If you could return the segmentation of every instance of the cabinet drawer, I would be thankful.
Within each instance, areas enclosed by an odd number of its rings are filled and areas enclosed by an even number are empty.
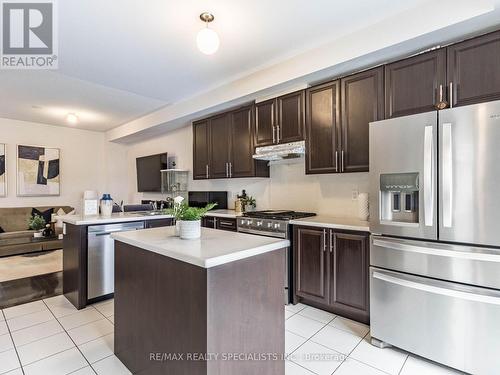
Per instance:
[[[237,231],[237,228],[236,219],[226,218],[217,218],[216,223],[216,228],[222,230],[233,231]]]

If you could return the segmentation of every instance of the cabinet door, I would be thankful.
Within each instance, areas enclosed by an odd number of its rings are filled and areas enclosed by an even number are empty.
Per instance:
[[[218,218],[216,222],[216,228],[222,230],[237,232],[237,226],[236,219],[228,218]]]
[[[340,172],[339,165],[339,145],[340,97],[340,82],[336,81],[307,89],[306,94],[306,174],[315,174]]]
[[[329,272],[330,276],[330,304],[335,312],[342,315],[365,323],[369,323],[369,262],[368,235],[363,233],[359,234],[330,231],[331,255],[330,268]]]
[[[448,80],[453,83],[453,106],[466,105],[500,99],[500,32],[496,32],[452,45],[447,48],[448,52]]]
[[[326,265],[328,256],[327,247],[327,235],[326,230],[306,227],[295,227],[294,239],[294,260],[295,282],[295,294],[308,300],[326,304],[328,300]]]
[[[202,218],[202,227],[204,227],[216,229],[216,219],[217,218],[213,217],[206,216]]]
[[[342,172],[365,172],[369,170],[369,123],[375,121],[383,119],[384,103],[384,96],[383,67],[378,68],[352,75],[341,80],[341,96],[342,105],[341,109],[342,117],[342,145],[341,156]]]
[[[252,107],[250,106],[235,111],[231,113],[230,134],[231,141],[230,162],[230,177],[251,177],[255,175],[255,163],[252,157],[254,149],[253,130],[253,114]]]
[[[446,93],[446,49],[439,49],[434,51],[429,52],[390,64],[385,66],[385,117],[390,118],[431,111],[436,109],[436,105],[440,100],[440,88],[442,88],[443,94],[443,100],[447,100]]]
[[[229,177],[228,167],[229,163],[230,138],[229,135],[229,114],[226,113],[210,118],[210,167],[209,173],[211,178],[225,178]]]
[[[163,227],[172,226],[173,224],[173,219],[167,218],[169,219],[158,219],[145,221],[145,225],[144,225],[146,229],[152,228]]]
[[[305,114],[304,91],[299,91],[282,96],[277,99],[278,111],[278,117],[276,127],[276,143],[282,143],[300,141],[304,139],[304,128]]]
[[[256,123],[255,146],[258,147],[271,145],[276,142],[275,126],[276,120],[276,99],[272,99],[262,102],[255,104],[256,112]]]
[[[210,160],[209,157],[210,147],[209,124],[209,120],[201,120],[203,121],[193,122],[193,179],[207,179],[208,177]]]

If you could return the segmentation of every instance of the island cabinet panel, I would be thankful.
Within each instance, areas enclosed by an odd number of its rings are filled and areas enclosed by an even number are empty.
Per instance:
[[[342,231],[334,229],[300,226],[294,226],[294,278],[295,282],[294,303],[302,302],[363,323],[369,323],[369,233],[361,232]]]
[[[447,102],[446,55],[446,49],[443,48],[398,61],[385,66],[385,117],[390,118],[431,111],[435,110],[437,105],[441,98],[440,92],[442,92],[442,100]]]
[[[193,179],[208,179],[209,177],[210,154],[209,121],[208,119],[193,123]]]
[[[268,146],[276,143],[276,125],[277,119],[276,108],[277,104],[275,99],[267,100],[266,101],[260,102],[255,105],[256,128],[255,135],[255,147]]]
[[[87,303],[87,262],[88,258],[87,243],[87,226],[72,225],[65,223],[65,233],[63,239],[63,293],[68,300],[78,309],[84,308]]]
[[[304,135],[305,131],[304,127],[305,119],[305,94],[303,90],[302,91],[294,92],[277,98],[278,117],[276,127],[276,143],[283,143],[294,142],[304,140]]]
[[[306,174],[315,174],[340,172],[339,163],[340,141],[340,81],[336,81],[310,88],[306,92]]]
[[[341,131],[342,147],[341,154],[342,172],[365,172],[369,171],[369,123],[375,121],[384,119],[384,94],[383,67],[378,68],[366,71],[346,77],[341,80]]]
[[[116,250],[115,327],[115,354],[131,372],[146,375],[174,374],[179,375],[249,375],[262,374],[285,375],[284,361],[280,356],[285,352],[284,329],[283,283],[285,264],[285,250],[282,249],[207,269],[183,262],[117,241]],[[277,355],[278,359],[263,361],[249,359],[270,354]],[[188,356],[194,354],[204,355],[206,359],[190,360]],[[161,360],[163,355],[183,355],[170,360]],[[242,355],[235,360],[226,357],[232,353]]]
[[[368,322],[369,318],[369,281],[368,274],[369,264],[368,260],[369,256],[369,242],[367,234],[344,233],[331,231],[330,236],[332,253],[331,253],[329,274],[330,274],[329,286],[330,294],[330,304],[334,310],[345,315],[352,317],[359,321]]]
[[[229,114],[221,114],[210,119],[210,167],[209,174],[210,178],[224,178],[229,177],[230,142],[230,139],[228,138],[230,126],[230,118]]]
[[[174,221],[175,220],[168,218],[170,219],[160,219],[145,221],[144,224],[145,229],[153,228],[162,227],[172,226]]]
[[[447,48],[448,54],[448,81],[453,84],[452,91],[453,91],[452,100],[454,106],[466,105],[495,100],[500,99],[500,31],[488,34],[459,43],[452,45]]]
[[[295,284],[297,296],[321,303],[328,303],[327,277],[326,273],[327,255],[326,248],[327,244],[326,231],[321,229],[302,227],[297,227],[294,235],[295,241],[294,257],[295,261]]]

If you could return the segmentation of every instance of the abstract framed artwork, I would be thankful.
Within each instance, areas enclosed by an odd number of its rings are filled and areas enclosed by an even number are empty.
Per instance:
[[[6,167],[6,145],[0,143],[0,197],[5,197],[7,194],[7,183],[6,172],[7,174]]]
[[[60,195],[60,150],[57,148],[52,148],[40,146],[17,145],[17,196],[56,196]]]

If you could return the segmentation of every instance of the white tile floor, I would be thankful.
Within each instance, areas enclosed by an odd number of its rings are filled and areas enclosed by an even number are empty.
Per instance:
[[[43,300],[5,309],[0,312],[0,374],[17,375],[62,375],[66,374],[83,375],[118,375],[130,373],[113,353],[114,323],[114,301],[105,301],[77,311],[62,295]],[[458,373],[450,369],[394,349],[379,349],[369,344],[370,335],[368,326],[304,305],[285,306],[286,329],[285,333],[286,351],[288,355],[286,363],[286,375],[324,375],[328,374],[343,375],[375,375],[379,374],[424,375],[430,374],[441,375]]]

